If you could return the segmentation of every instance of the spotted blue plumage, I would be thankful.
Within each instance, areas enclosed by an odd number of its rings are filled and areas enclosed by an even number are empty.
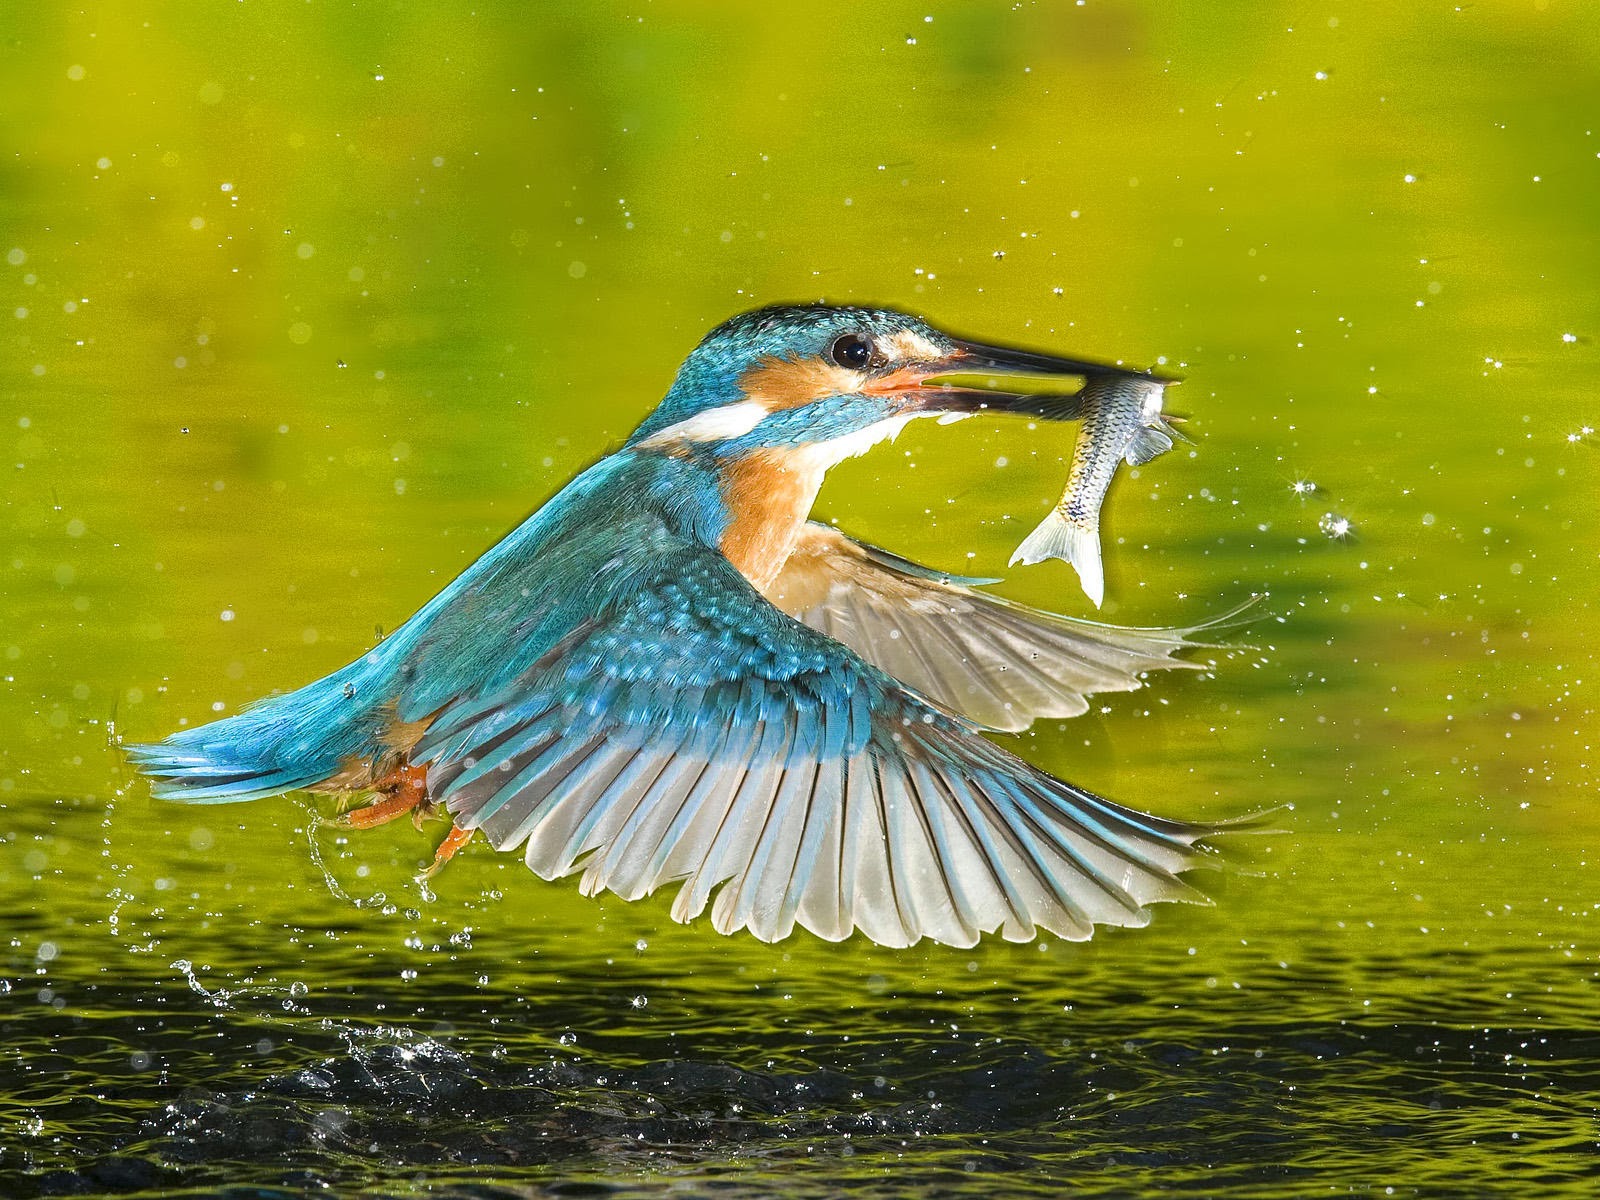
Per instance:
[[[581,870],[584,891],[610,890],[631,899],[677,883],[673,916],[688,921],[711,905],[713,926],[775,940],[800,925],[835,940],[858,930],[880,943],[903,946],[924,937],[966,946],[988,931],[1023,940],[1040,928],[1078,939],[1098,923],[1143,924],[1147,902],[1195,896],[1178,876],[1207,859],[1202,839],[1217,827],[1166,820],[1121,807],[1039,771],[983,736],[984,728],[1020,729],[1037,715],[1072,715],[1091,691],[1137,686],[1139,671],[1174,666],[1193,630],[1120,630],[1046,615],[973,592],[979,581],[949,577],[813,525],[780,528],[791,546],[782,572],[760,589],[721,550],[739,511],[729,501],[727,472],[747,454],[839,438],[929,402],[918,394],[871,387],[783,408],[743,432],[673,440],[697,415],[751,399],[738,386],[754,362],[824,356],[842,331],[878,341],[909,330],[942,355],[961,345],[912,318],[878,310],[800,308],[747,316],[713,333],[685,366],[667,400],[622,450],[596,463],[364,657],[321,681],[129,753],[163,797],[204,803],[249,799],[303,787],[360,787],[402,766],[425,769],[428,794],[465,830],[477,830],[548,879]]]

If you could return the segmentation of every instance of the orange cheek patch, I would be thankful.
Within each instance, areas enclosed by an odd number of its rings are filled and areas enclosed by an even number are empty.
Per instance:
[[[863,378],[861,373],[816,360],[799,361],[780,358],[767,358],[761,360],[741,377],[740,384],[746,396],[774,412],[801,407],[829,396],[852,394],[861,389]]]

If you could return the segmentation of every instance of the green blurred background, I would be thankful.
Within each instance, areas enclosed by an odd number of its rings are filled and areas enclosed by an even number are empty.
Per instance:
[[[1581,1193],[1596,1150],[1594,714],[1600,218],[1600,8],[1579,2],[1502,3],[727,5],[98,4],[0,11],[0,902],[8,922],[0,1037],[16,1046],[0,1099],[0,1166],[24,1193],[104,1155],[133,1155],[198,1186],[225,1177],[174,1166],[174,1129],[135,1123],[186,1087],[243,1090],[331,1056],[395,1018],[465,1055],[558,1060],[589,1071],[565,1104],[616,1104],[616,1072],[690,1056],[757,1072],[851,1071],[919,1095],[954,1086],[936,1057],[1000,1045],[1068,1067],[1117,1059],[1121,1075],[948,1131],[930,1117],[915,1148],[839,1136],[824,1102],[805,1155],[775,1109],[770,1131],[657,1159],[619,1138],[506,1178],[831,1188],[845,1179],[988,1191],[1018,1178],[1042,1189],[1428,1187],[1490,1173]],[[1171,679],[1020,739],[1020,752],[1085,786],[1177,816],[1293,805],[1214,887],[1217,908],[1158,911],[1151,929],[1075,945],[831,949],[804,934],[776,948],[669,923],[664,902],[588,901],[476,846],[453,863],[427,899],[408,880],[433,841],[396,825],[349,842],[313,825],[305,798],[201,810],[154,804],[115,750],[309,680],[360,654],[587,463],[619,444],[710,325],[755,304],[818,298],[899,305],[964,334],[1177,369],[1194,445],[1122,481],[1107,508],[1109,619],[1186,624],[1267,590],[1271,612],[1209,676]],[[1062,486],[1070,433],[979,421],[922,429],[835,472],[818,508],[857,535],[946,568],[995,575]],[[422,1188],[453,1179],[450,1154],[332,1152],[312,1144],[307,1167],[340,1184]],[[1003,594],[1076,614],[1086,608],[1069,568],[1051,563],[1012,574]],[[276,1180],[273,1148],[230,1160],[228,1180]],[[65,1021],[99,1030],[69,1065],[51,1056]],[[240,1048],[190,1061],[181,1050],[204,1030]],[[1195,1106],[1139,1123],[1126,1115],[1180,1093]],[[1175,1040],[1202,1057],[1180,1063],[1146,1048]]]

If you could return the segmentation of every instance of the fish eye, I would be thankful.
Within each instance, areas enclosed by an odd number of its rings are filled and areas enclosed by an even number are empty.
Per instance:
[[[873,344],[868,338],[856,333],[846,333],[836,338],[831,345],[829,352],[831,359],[838,365],[849,369],[860,370],[865,369],[873,359]]]

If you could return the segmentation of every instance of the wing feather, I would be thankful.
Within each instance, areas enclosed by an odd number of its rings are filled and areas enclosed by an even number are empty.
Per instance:
[[[1085,711],[1090,693],[1138,689],[1145,671],[1203,667],[1174,655],[1186,649],[1213,648],[1194,636],[1229,621],[1232,614],[1208,625],[1173,629],[1118,627],[1050,614],[978,592],[969,585],[987,582],[943,575],[855,541],[823,524],[807,524],[794,552],[765,594],[782,611],[840,642],[921,695],[990,729],[1009,731],[1025,729],[1037,718],[1075,716]]]
[[[852,926],[859,927],[870,940],[891,947],[905,947],[916,939],[906,921],[906,913],[895,897],[889,863],[889,835],[878,759],[864,750],[852,758],[849,767],[850,799],[843,824],[839,884],[841,923],[846,935]]]
[[[640,789],[631,811],[608,845],[589,862],[580,885],[583,895],[594,895],[607,888],[628,900],[638,899],[652,890],[652,882],[642,870],[650,852],[658,845],[695,785],[710,767],[708,760],[681,753],[666,762],[662,775],[647,789]]]
[[[1045,928],[1065,938],[1087,938],[1095,923],[1143,924],[1151,901],[1197,897],[1178,876],[1208,860],[1202,839],[1215,828],[1145,816],[1058,781],[982,737],[979,728],[767,603],[722,558],[699,548],[665,561],[630,602],[614,605],[488,698],[468,696],[444,706],[417,747],[432,790],[464,829],[482,829],[497,849],[520,852],[531,869],[547,879],[581,871],[583,892],[610,890],[630,900],[676,883],[671,915],[686,922],[708,911],[713,928],[777,941],[799,925],[835,941],[858,931],[883,945],[906,946],[922,938],[969,946],[987,931],[1023,941]],[[895,618],[898,664],[948,696],[958,680],[955,659],[919,640],[916,620]],[[1035,701],[1046,693],[1042,673],[1016,658],[1028,685],[984,682],[989,696]],[[1002,623],[990,653],[1013,660],[1019,652]],[[839,612],[861,610],[861,597],[846,597]]]
[[[1035,925],[1029,915],[1030,905],[1021,892],[1031,865],[1005,838],[1003,828],[998,837],[974,799],[972,790],[963,779],[955,775],[930,773],[931,782],[942,792],[953,819],[959,823],[963,834],[970,841],[975,860],[971,869],[974,880],[983,880],[986,889],[985,910],[1004,913],[1001,933],[1007,940],[1026,941],[1035,936]]]

